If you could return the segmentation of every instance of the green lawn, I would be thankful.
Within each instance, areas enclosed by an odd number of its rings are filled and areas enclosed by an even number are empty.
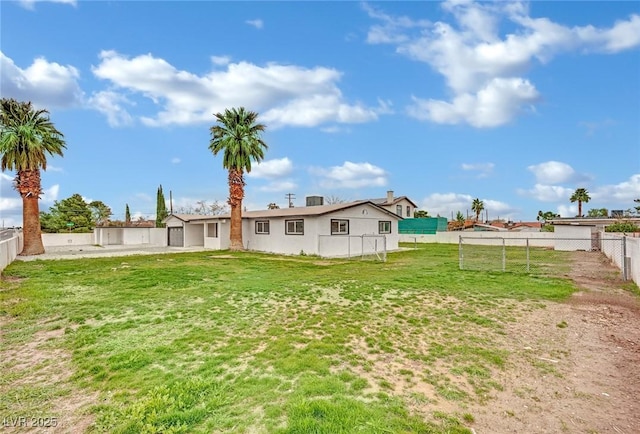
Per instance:
[[[97,397],[89,408],[73,410],[94,415],[91,432],[142,433],[146,432],[391,433],[468,433],[475,417],[464,410],[472,403],[490,403],[491,396],[502,387],[496,374],[509,366],[510,350],[503,344],[504,324],[517,320],[523,312],[543,306],[545,301],[567,298],[575,289],[569,281],[544,275],[458,270],[457,245],[419,245],[417,250],[389,254],[387,262],[332,260],[309,257],[287,257],[254,253],[205,252],[164,255],[49,261],[15,262],[5,270],[0,287],[0,320],[3,324],[2,353],[14,355],[0,359],[0,417],[40,414],[64,419],[70,415],[56,413],[59,403],[76,395]],[[35,341],[40,352],[57,356],[26,365],[15,356],[19,348],[33,348]],[[554,261],[560,268],[569,258],[555,253]],[[57,371],[69,370],[69,375],[51,375]]]

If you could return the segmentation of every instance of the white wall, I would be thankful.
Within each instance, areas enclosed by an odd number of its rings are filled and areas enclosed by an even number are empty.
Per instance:
[[[21,231],[16,231],[13,237],[2,241],[0,241],[0,273],[12,262],[23,249],[23,235]]]
[[[83,246],[96,244],[94,237],[94,233],[43,233],[42,238],[43,244],[45,248],[50,247],[68,246],[85,245]]]
[[[107,228],[99,227],[94,229],[94,244],[105,246],[108,245],[131,245],[148,244],[156,246],[167,246],[168,242],[166,228],[130,227],[119,227]]]
[[[204,246],[204,223],[190,223],[185,225],[184,230],[184,247]]]
[[[331,219],[342,219],[349,220],[349,235],[356,235],[369,234],[378,235],[378,221],[391,221],[391,234],[386,234],[387,250],[397,250],[399,237],[398,230],[398,220],[379,210],[368,205],[362,205],[355,207],[320,216],[285,217],[276,217],[261,219],[243,219],[243,235],[246,249],[286,254],[299,254],[303,252],[307,254],[320,254],[324,256],[347,256],[351,245],[351,252],[361,252],[362,247],[361,240],[342,235],[331,235]],[[304,219],[304,235],[285,235],[285,221]],[[255,234],[255,224],[256,220],[269,220],[269,234]]]
[[[555,250],[572,251],[581,250],[588,251],[592,250],[591,240],[592,226],[554,225],[556,241]]]
[[[636,284],[640,286],[640,238],[626,237],[626,255],[630,260],[630,268],[627,273],[627,277],[633,280]]]
[[[149,228],[150,236],[149,235],[150,244],[157,246],[168,246],[168,230],[165,228]]]
[[[554,248],[556,235],[551,232],[516,232],[518,233],[506,232],[458,231],[451,231],[449,232],[438,232],[435,234],[400,234],[399,241],[405,243],[434,243],[459,244],[460,236],[464,237],[466,243],[493,245],[496,242],[489,240],[497,237],[505,239],[505,245],[510,246],[526,246],[528,241],[530,246],[535,247],[545,247]]]

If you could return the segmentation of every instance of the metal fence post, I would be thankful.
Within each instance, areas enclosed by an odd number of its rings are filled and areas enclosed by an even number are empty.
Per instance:
[[[526,241],[526,269],[528,273],[530,270],[530,255],[529,242],[529,238],[527,238]]]
[[[503,272],[506,271],[506,246],[505,239],[503,236],[502,240],[502,244],[503,250],[502,248],[503,253],[502,262],[502,270]]]
[[[463,259],[462,240],[462,235],[459,235],[459,267],[461,270],[464,269]]]
[[[622,235],[622,257],[621,264],[623,280],[628,280],[628,273],[626,257],[627,257],[626,240],[626,235]]]

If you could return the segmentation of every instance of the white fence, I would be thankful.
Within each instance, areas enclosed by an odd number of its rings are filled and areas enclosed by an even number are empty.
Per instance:
[[[383,235],[346,235],[342,236],[318,235],[318,255],[324,257],[341,257],[365,259],[373,259],[382,261],[386,261],[387,252],[386,237]]]
[[[474,239],[474,243],[478,244],[493,245],[492,239],[499,237],[504,239],[507,246],[526,246],[529,238],[529,246],[534,247],[548,247],[553,248],[555,244],[555,234],[550,232],[492,232],[488,231],[482,232],[479,231],[473,232],[449,231],[451,232],[438,232],[435,234],[400,234],[399,242],[408,243],[433,243],[458,244],[461,236]]]
[[[2,272],[17,256],[23,249],[23,235],[21,231],[15,231],[12,237],[4,240],[0,241],[0,272]]]

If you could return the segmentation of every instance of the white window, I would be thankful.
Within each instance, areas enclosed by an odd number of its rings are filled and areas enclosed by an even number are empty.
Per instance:
[[[402,216],[402,205],[397,205],[396,208],[396,213],[398,216]]]
[[[285,233],[288,235],[303,235],[304,233],[304,220],[286,220],[285,223]]]
[[[379,221],[379,233],[382,234],[390,234],[391,232],[391,221]]]
[[[218,236],[218,223],[208,223],[207,226],[207,236],[213,238],[217,238]]]
[[[270,230],[269,223],[269,221],[256,221],[255,224],[255,233],[258,234],[269,234]]]
[[[344,220],[332,219],[331,222],[331,235],[348,234],[349,232],[349,220]]]

